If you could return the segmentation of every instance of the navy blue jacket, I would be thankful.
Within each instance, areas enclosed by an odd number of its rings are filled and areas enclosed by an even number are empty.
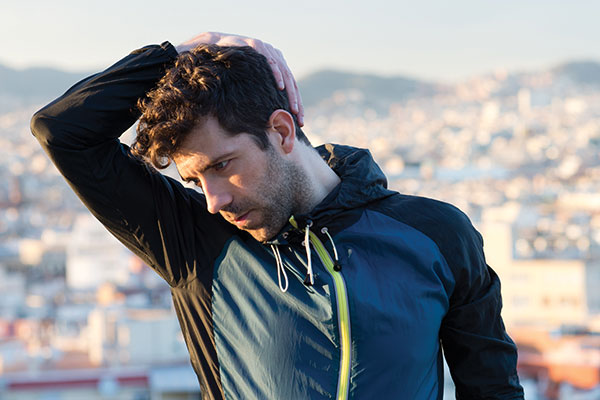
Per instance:
[[[177,55],[170,43],[135,51],[105,71],[85,79],[34,115],[31,129],[62,174],[93,214],[122,242],[170,284],[174,304],[204,399],[257,399],[442,399],[443,373],[442,351],[447,359],[460,399],[517,399],[523,396],[516,372],[517,349],[506,333],[500,316],[501,304],[499,277],[485,263],[482,240],[465,215],[451,205],[429,199],[398,194],[387,189],[385,177],[366,150],[330,144],[317,149],[342,181],[310,214],[293,216],[283,230],[268,243],[260,243],[219,216],[208,213],[204,197],[132,157],[128,147],[117,138],[139,118],[135,101],[153,88]],[[308,268],[313,270],[313,285],[306,285]]]

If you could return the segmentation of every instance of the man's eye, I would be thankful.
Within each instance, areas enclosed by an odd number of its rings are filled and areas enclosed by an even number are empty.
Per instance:
[[[219,171],[222,170],[228,165],[229,161],[230,160],[226,160],[218,163],[214,164],[213,168],[215,171]]]

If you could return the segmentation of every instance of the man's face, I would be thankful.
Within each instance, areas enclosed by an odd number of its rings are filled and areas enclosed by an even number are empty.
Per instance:
[[[302,174],[294,164],[287,160],[272,147],[263,151],[249,134],[228,135],[214,117],[208,117],[203,123],[196,126],[190,133],[173,159],[182,178],[195,183],[201,187],[206,197],[208,211],[212,213],[220,213],[227,221],[248,232],[257,240],[262,241],[270,239],[283,227],[295,208],[295,192],[294,177]]]

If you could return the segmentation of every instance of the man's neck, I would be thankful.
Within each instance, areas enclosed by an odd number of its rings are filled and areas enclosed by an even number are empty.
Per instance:
[[[341,181],[339,177],[326,163],[312,147],[301,145],[302,149],[299,153],[299,167],[306,173],[308,187],[306,189],[310,195],[303,200],[303,212],[308,212],[315,208]]]

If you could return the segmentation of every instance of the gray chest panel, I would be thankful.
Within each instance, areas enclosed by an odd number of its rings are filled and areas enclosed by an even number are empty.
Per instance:
[[[283,249],[281,253],[289,278],[289,287],[286,293],[281,292],[278,285],[275,258],[268,248],[259,244],[247,244],[239,240],[231,240],[216,267],[213,285],[213,315],[216,345],[221,367],[221,379],[226,397],[231,399],[302,398],[331,398],[335,395],[336,389],[339,360],[336,320],[332,306],[329,282],[317,278],[314,287],[307,287],[303,284],[305,273],[290,265],[290,257],[296,263],[303,262],[299,256]],[[327,278],[324,272],[318,277]]]

